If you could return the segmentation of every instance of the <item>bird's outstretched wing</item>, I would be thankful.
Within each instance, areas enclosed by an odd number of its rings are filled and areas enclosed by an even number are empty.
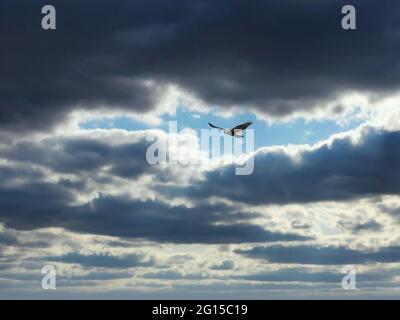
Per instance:
[[[244,123],[237,126],[231,129],[232,132],[238,132],[244,130],[248,127],[254,122],[250,121],[245,123]]]
[[[210,127],[222,130],[225,130],[223,128],[219,127],[216,126],[210,123],[208,123]]]

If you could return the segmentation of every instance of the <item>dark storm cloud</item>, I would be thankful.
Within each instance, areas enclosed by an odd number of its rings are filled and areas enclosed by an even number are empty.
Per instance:
[[[87,109],[103,106],[109,110],[116,108],[145,112],[150,111],[163,92],[160,88],[151,88],[141,81],[147,79],[153,80],[161,86],[168,83],[178,85],[195,94],[210,104],[225,107],[236,105],[253,106],[266,113],[274,115],[285,115],[297,110],[308,110],[317,102],[334,97],[339,93],[349,90],[387,92],[398,88],[400,79],[398,56],[399,46],[398,35],[400,22],[397,15],[400,5],[399,1],[389,0],[384,2],[353,0],[352,4],[357,8],[357,31],[345,31],[341,29],[341,9],[348,1],[273,0],[269,1],[124,1],[113,2],[100,0],[95,3],[78,1],[51,1],[57,10],[57,28],[54,32],[41,30],[41,7],[49,3],[40,0],[18,1],[4,0],[0,12],[2,42],[0,83],[0,126],[13,130],[40,129],[58,122],[62,116],[78,106]]]
[[[223,205],[201,205],[191,208],[180,206],[173,207],[157,201],[145,201],[131,200],[125,197],[102,196],[86,204],[75,206],[71,205],[73,198],[71,191],[59,185],[42,183],[43,184],[30,184],[17,187],[0,187],[0,221],[4,222],[7,227],[26,230],[48,227],[62,227],[72,231],[86,233],[121,237],[146,239],[153,241],[179,243],[228,243],[284,241],[305,240],[310,238],[293,233],[287,233],[271,232],[259,226],[248,222],[237,223],[237,214],[243,221],[243,213],[235,213],[231,207]],[[252,213],[247,213],[247,221],[255,217]]]
[[[266,153],[258,152],[254,158],[254,171],[251,175],[235,176],[235,166],[230,165],[220,170],[216,170],[207,174],[205,181],[184,190],[178,188],[164,191],[173,194],[182,192],[191,197],[205,198],[217,195],[221,197],[252,204],[276,204],[299,203],[332,200],[345,200],[376,195],[400,194],[400,172],[397,167],[400,162],[400,132],[389,132],[368,128],[364,128],[361,142],[354,145],[349,138],[335,139],[330,147],[325,144],[313,150],[301,151],[301,162],[294,162],[289,155],[282,151],[275,151]]]
[[[338,247],[331,246],[321,247],[309,245],[291,246],[274,245],[266,247],[258,246],[248,250],[236,250],[235,252],[250,258],[265,260],[271,263],[280,263],[326,265],[364,264],[367,263],[389,263],[400,262],[400,247],[395,246],[378,248],[376,251],[365,251],[355,250],[340,246]]]
[[[99,233],[117,236],[143,238],[163,242],[188,243],[228,243],[306,240],[310,238],[293,233],[270,232],[260,226],[247,222],[255,216],[249,212],[246,222],[236,223],[238,214],[242,217],[244,213],[231,213],[232,208],[224,205],[200,205],[190,208],[179,206],[173,207],[159,202],[148,201],[144,202],[127,200],[122,198],[105,197],[96,200],[89,204],[78,209],[80,219],[72,223],[71,227],[78,231],[94,233]],[[100,222],[91,221],[95,216],[84,215],[93,210]],[[116,213],[110,216],[111,211]]]
[[[154,166],[150,166],[146,161],[146,150],[149,144],[142,139],[136,142],[119,144],[115,144],[103,142],[99,139],[83,138],[50,138],[35,142],[20,142],[5,148],[4,146],[1,152],[2,157],[15,161],[24,162],[30,164],[34,164],[46,167],[60,173],[68,173],[82,176],[87,175],[100,182],[100,177],[96,175],[101,169],[112,176],[118,176],[131,179],[136,177],[149,171],[156,171],[160,167]],[[71,188],[82,189],[85,185],[85,181],[74,182],[68,179],[64,179],[59,182],[66,187]],[[7,174],[2,172],[0,166],[0,176]],[[11,176],[14,172],[9,173]]]
[[[31,179],[39,179],[43,178],[43,174],[37,170],[27,167],[21,167],[15,168],[13,167],[0,165],[0,181],[3,182],[11,180],[17,176],[23,177]],[[3,155],[0,150],[0,157],[4,156]]]
[[[0,220],[13,228],[25,230],[31,230],[36,228],[56,226],[62,223],[61,219],[70,211],[69,203],[74,200],[74,196],[68,189],[54,184],[40,183],[32,183],[27,185],[16,187],[0,187]]]
[[[2,155],[11,166],[18,164],[28,168],[33,165],[46,170],[50,169],[58,173],[74,175],[74,180],[62,179],[50,184],[44,174],[39,180],[36,176],[24,175],[24,171],[8,170],[0,184],[0,222],[4,222],[7,227],[23,230],[29,230],[47,227],[59,227],[78,232],[129,238],[144,239],[152,241],[180,243],[230,243],[306,240],[310,238],[294,233],[271,232],[258,225],[251,223],[259,214],[241,210],[225,205],[197,205],[191,208],[180,206],[171,206],[159,201],[149,201],[131,200],[127,195],[109,196],[100,193],[99,197],[85,204],[74,205],[76,193],[96,191],[96,187],[85,188],[94,180],[102,191],[105,186],[117,186],[113,178],[119,174],[124,178],[134,178],[145,173],[154,173],[153,181],[157,183],[160,167],[148,165],[145,159],[146,144],[141,140],[131,143],[113,144],[94,139],[70,139],[52,138],[36,142],[18,143],[8,146],[2,146]]]

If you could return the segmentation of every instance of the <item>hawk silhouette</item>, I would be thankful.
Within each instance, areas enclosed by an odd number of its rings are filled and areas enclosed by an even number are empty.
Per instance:
[[[224,132],[225,134],[236,137],[245,137],[242,135],[239,134],[250,126],[253,123],[254,122],[250,121],[236,126],[235,127],[230,129],[228,128],[224,128],[216,126],[210,123],[208,123],[210,127],[215,128]]]

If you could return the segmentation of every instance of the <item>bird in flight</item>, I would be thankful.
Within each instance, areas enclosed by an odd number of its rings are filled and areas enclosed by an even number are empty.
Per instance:
[[[234,128],[231,129],[227,128],[222,128],[214,125],[210,123],[208,123],[210,127],[218,129],[223,131],[225,134],[230,135],[236,137],[245,137],[239,133],[243,131],[247,128],[254,122],[250,121],[245,123],[244,123],[234,127]]]

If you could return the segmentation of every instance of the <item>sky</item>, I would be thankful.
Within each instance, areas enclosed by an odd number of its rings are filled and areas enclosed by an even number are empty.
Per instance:
[[[371,299],[400,299],[400,66],[399,62],[400,2],[394,1],[351,0],[357,16],[356,30],[343,30],[341,9],[348,1],[333,0],[207,1],[105,1],[51,0],[56,10],[56,30],[41,29],[42,8],[49,1],[29,0],[3,0],[0,5],[0,30],[2,37],[0,68],[0,299]],[[239,159],[230,156],[222,162],[210,161],[201,148],[201,132],[210,123],[228,129],[251,120],[255,146]],[[159,144],[158,155],[178,153],[178,163],[150,164],[146,156],[156,140]],[[42,267],[52,264],[56,272],[56,290],[42,289]],[[356,290],[342,289],[343,266],[352,266],[356,272]],[[252,174],[236,175],[238,160],[254,163]],[[177,132],[169,134],[170,122],[177,123]],[[247,139],[229,137],[228,142],[236,139],[248,146]],[[178,144],[167,143],[172,136]]]

